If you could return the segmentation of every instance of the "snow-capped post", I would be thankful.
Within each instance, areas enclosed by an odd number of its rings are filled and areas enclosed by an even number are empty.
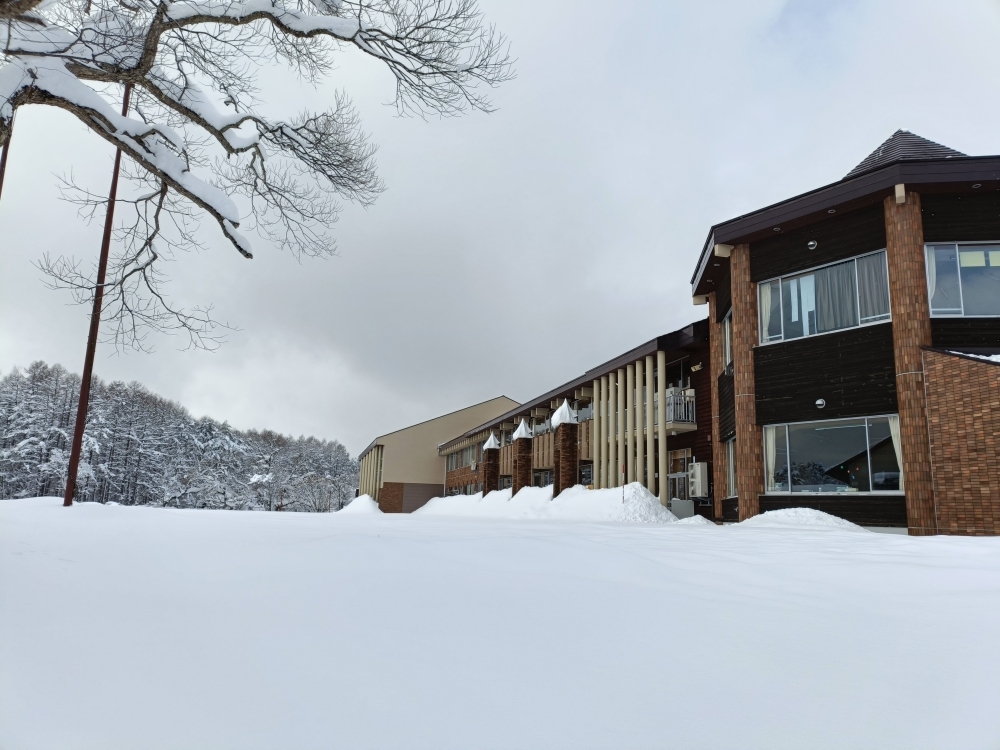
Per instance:
[[[495,491],[499,490],[499,463],[500,445],[492,431],[491,431],[489,439],[484,443],[482,451],[482,457],[483,495]]]
[[[532,472],[532,451],[533,437],[530,429],[527,425],[526,420],[522,419],[520,424],[513,435],[514,454],[513,461],[512,496],[517,494],[524,487],[531,486]]]
[[[64,506],[71,506],[74,498],[77,473],[80,459],[89,403],[94,358],[99,331],[115,206],[119,177],[122,151],[119,147],[116,152],[109,194],[96,283],[94,288],[93,305],[81,383],[75,427],[68,466]],[[132,84],[128,82],[124,88],[122,111],[122,119],[128,115]]]
[[[578,482],[579,471],[578,416],[568,403],[568,399],[564,399],[563,403],[552,416],[552,425],[555,430],[554,447],[554,476],[553,499],[563,491],[572,487]]]

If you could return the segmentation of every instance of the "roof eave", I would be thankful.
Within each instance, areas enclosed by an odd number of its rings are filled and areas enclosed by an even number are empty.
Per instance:
[[[710,235],[714,243],[735,244],[761,238],[761,233],[781,226],[787,222],[801,219],[853,201],[861,201],[890,192],[895,184],[936,184],[1000,180],[1000,156],[989,156],[899,160],[815,189],[715,225]],[[706,244],[702,251],[692,282],[692,295],[706,294],[710,291],[704,283],[711,248]]]

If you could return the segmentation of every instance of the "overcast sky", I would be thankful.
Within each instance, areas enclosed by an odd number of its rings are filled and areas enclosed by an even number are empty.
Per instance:
[[[154,354],[118,353],[99,347],[95,373],[106,379],[136,380],[191,410],[232,424],[342,440],[354,455],[379,434],[502,394],[524,401],[641,342],[705,316],[707,308],[691,306],[689,279],[710,225],[841,178],[899,127],[973,155],[1000,153],[1000,5],[994,0],[961,2],[828,0],[608,3],[480,0],[486,14],[510,39],[518,77],[495,92],[496,113],[428,121],[394,116],[391,80],[376,62],[347,52],[330,82],[315,90],[273,74],[264,95],[271,110],[291,115],[308,106],[323,110],[339,86],[351,94],[379,151],[378,162],[388,189],[372,209],[346,208],[336,228],[340,257],[299,262],[258,240],[252,262],[217,240],[202,254],[180,256],[169,266],[172,296],[188,304],[213,303],[217,317],[239,327],[218,352],[179,351],[181,340],[160,336]],[[72,172],[79,181],[106,191],[114,152],[67,115],[37,107],[19,111],[0,211],[0,374],[39,359],[81,371],[89,312],[44,286],[34,264],[45,251],[97,258],[101,224],[85,225],[59,196],[56,175]]]

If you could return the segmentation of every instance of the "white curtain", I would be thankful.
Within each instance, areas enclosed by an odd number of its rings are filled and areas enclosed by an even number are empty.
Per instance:
[[[758,284],[759,295],[761,331],[760,335],[761,341],[767,341],[769,337],[769,329],[771,313],[771,282]]]
[[[928,282],[928,287],[929,299],[933,305],[933,299],[936,293],[936,257],[934,247],[927,248],[926,259],[926,270]]]
[[[886,263],[886,256],[885,251],[862,257],[857,260],[860,317],[862,323],[887,317],[890,313],[888,282]]]
[[[776,437],[777,427],[773,426],[764,426],[764,451],[765,469],[766,491],[771,492],[776,490],[775,474],[776,454]]]
[[[888,417],[888,421],[890,430],[893,447],[899,469],[899,490],[904,492],[904,482],[903,467],[901,447],[899,419],[898,415],[893,415]]]
[[[822,332],[837,330],[858,325],[858,311],[856,297],[856,272],[854,260],[819,269],[815,274],[817,317],[817,331]]]

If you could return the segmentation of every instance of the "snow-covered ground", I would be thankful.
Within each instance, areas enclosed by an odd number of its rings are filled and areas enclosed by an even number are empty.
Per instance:
[[[1000,539],[910,538],[821,525],[822,515],[781,513],[730,527],[678,522],[634,523],[381,514],[370,505],[335,514],[246,513],[80,505],[64,510],[56,499],[0,501],[0,748],[186,748],[822,748],[998,748],[1000,742]]]

